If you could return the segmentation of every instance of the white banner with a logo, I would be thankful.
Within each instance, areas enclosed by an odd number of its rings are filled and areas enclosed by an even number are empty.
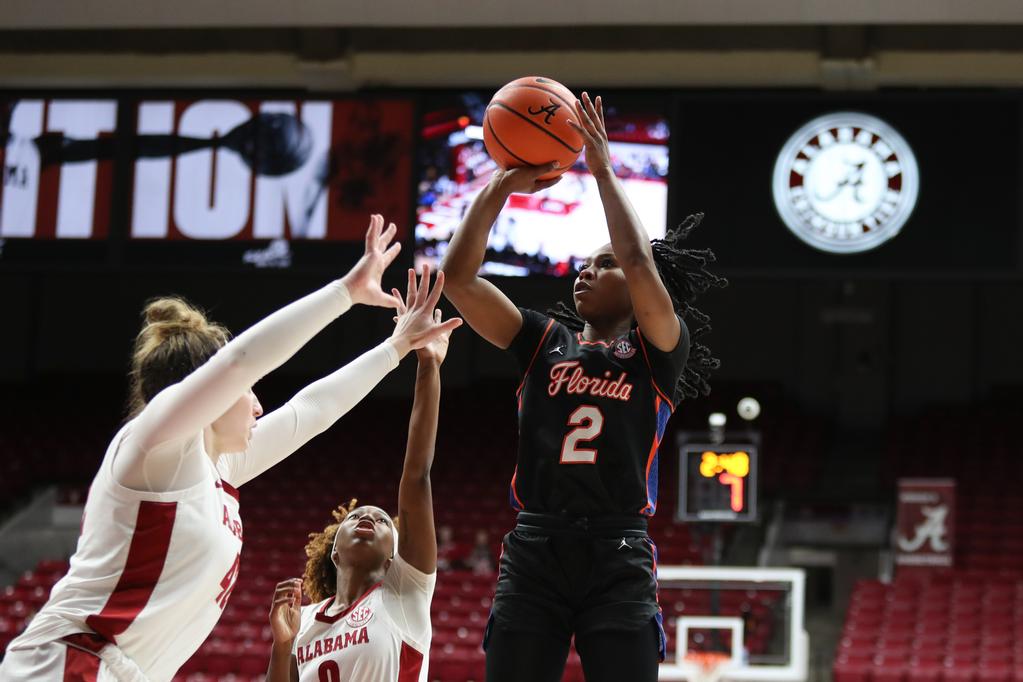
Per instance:
[[[954,479],[899,479],[897,511],[894,545],[896,564],[900,566],[949,567],[953,565],[954,549],[956,485]]]

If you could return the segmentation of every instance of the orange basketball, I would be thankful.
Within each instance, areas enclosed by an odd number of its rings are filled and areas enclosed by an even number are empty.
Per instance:
[[[506,169],[527,165],[544,165],[557,160],[560,168],[540,177],[545,180],[557,177],[573,165],[583,148],[583,141],[579,134],[567,124],[567,120],[575,118],[574,103],[577,99],[569,89],[552,79],[540,77],[523,77],[508,83],[495,93],[486,110],[483,122],[484,141],[489,154],[501,168]]]

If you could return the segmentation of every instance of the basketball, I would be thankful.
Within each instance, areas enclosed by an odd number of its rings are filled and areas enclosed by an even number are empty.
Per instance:
[[[484,143],[490,155],[501,168],[506,169],[529,165],[539,166],[557,161],[560,166],[555,170],[539,178],[545,180],[557,177],[573,165],[583,148],[582,138],[566,121],[575,118],[574,104],[576,97],[567,87],[549,78],[531,76],[517,79],[505,85],[495,93],[486,110],[483,122]]]

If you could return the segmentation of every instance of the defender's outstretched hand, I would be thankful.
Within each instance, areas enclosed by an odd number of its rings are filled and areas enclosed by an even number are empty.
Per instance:
[[[355,265],[342,279],[347,287],[353,303],[382,307],[396,307],[400,301],[383,291],[381,285],[382,276],[387,267],[394,261],[400,251],[401,246],[400,242],[391,243],[397,231],[395,224],[391,223],[383,230],[384,220],[380,214],[373,214],[365,239],[365,253]]]
[[[430,286],[430,267],[424,264],[422,277],[417,281],[414,269],[409,269],[407,298],[403,303],[395,290],[390,297],[396,299],[399,313],[391,340],[402,357],[410,351],[424,348],[441,337],[449,337],[451,332],[462,324],[462,319],[456,317],[443,322],[434,314],[444,285],[444,272],[438,272],[436,282],[431,291]]]

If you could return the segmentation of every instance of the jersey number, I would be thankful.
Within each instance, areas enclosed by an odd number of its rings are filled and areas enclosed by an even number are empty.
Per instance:
[[[230,568],[221,581],[220,585],[222,589],[217,598],[217,602],[221,609],[225,608],[237,581],[240,563],[240,552]]]
[[[581,443],[587,443],[600,435],[602,431],[604,419],[602,413],[598,407],[589,405],[581,405],[569,416],[568,425],[575,427],[564,438],[560,459],[561,464],[595,464],[597,459],[597,449],[583,449],[576,447]]]
[[[340,670],[338,664],[332,660],[327,660],[320,664],[318,671],[318,676],[319,682],[341,682]]]

